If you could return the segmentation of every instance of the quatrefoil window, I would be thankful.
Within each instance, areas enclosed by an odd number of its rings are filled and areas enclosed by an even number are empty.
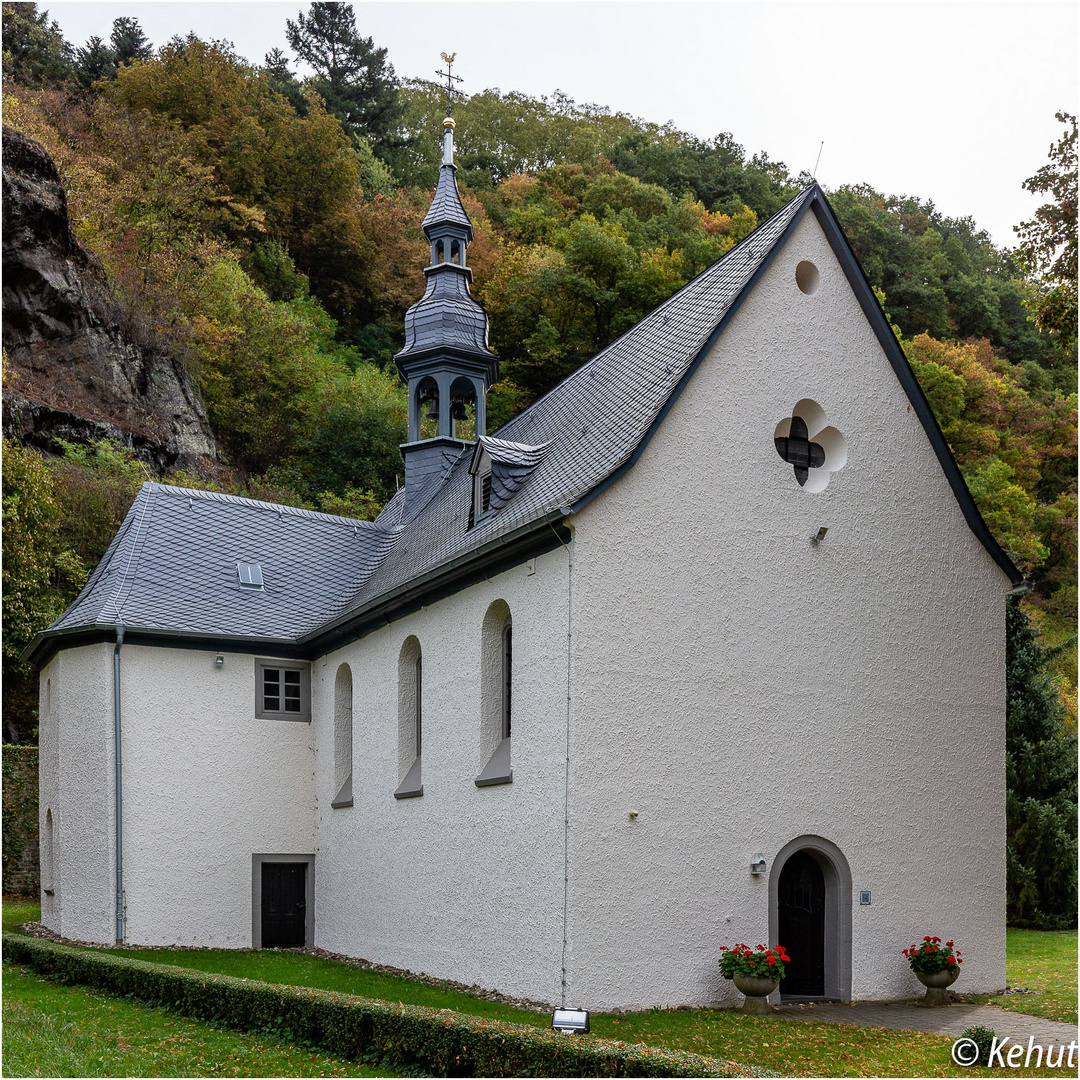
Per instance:
[[[825,413],[817,403],[809,399],[803,399],[796,404],[791,415],[780,422],[774,432],[774,444],[780,457],[792,467],[797,484],[809,491],[818,492],[825,490],[833,473],[846,465],[846,442],[837,428],[827,425]]]

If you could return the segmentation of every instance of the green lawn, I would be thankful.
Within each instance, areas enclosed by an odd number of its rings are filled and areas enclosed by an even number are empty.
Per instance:
[[[177,1015],[169,1010],[144,1006],[84,988],[62,986],[43,980],[20,966],[3,965],[3,1076],[25,1077],[222,1076],[235,1077],[365,1077],[393,1075],[384,1068],[372,1068],[334,1058],[314,1050],[297,1047],[268,1035],[255,1035],[218,1028]]]
[[[433,1008],[443,1008],[493,1019],[550,1027],[551,1013],[537,1013],[482,999],[469,994],[426,984],[406,977],[384,974],[297,952],[266,950],[249,951],[144,949],[134,950],[110,949],[104,951],[141,960],[275,983],[329,990],[365,997]]]
[[[1007,933],[1007,977],[1009,987],[1026,987],[1034,993],[967,999],[985,1001],[1013,1010],[1063,1022],[1078,1022],[1078,931],[1043,932],[1031,930],[1009,929]]]
[[[777,1017],[745,1017],[731,1009],[658,1010],[622,1015],[593,1015],[592,1030],[598,1035],[692,1051],[756,1065],[787,1075],[824,1076],[954,1076],[960,1071],[950,1059],[951,1038],[909,1032],[790,1021]],[[267,981],[320,988],[548,1027],[550,1017],[395,976],[378,973],[299,953],[273,951],[177,950],[108,950],[146,960]],[[1077,932],[1049,933],[1008,931],[1008,975],[1010,985],[1024,985],[1038,993],[989,999],[1004,1006],[1060,1020],[1076,1018]],[[1020,1070],[1015,1075],[1058,1075],[1060,1070]],[[10,918],[5,905],[5,924],[35,917],[37,911]],[[992,1075],[992,1069],[967,1069],[963,1075]]]
[[[952,1038],[907,1031],[790,1020],[779,1017],[750,1017],[731,1009],[669,1010],[592,1018],[592,1031],[599,1035],[659,1045],[756,1065],[785,1076],[862,1077],[1000,1076],[1001,1069],[977,1068],[960,1069],[951,1061]],[[1009,1075],[1045,1076],[1060,1075],[1060,1069],[1008,1070]]]

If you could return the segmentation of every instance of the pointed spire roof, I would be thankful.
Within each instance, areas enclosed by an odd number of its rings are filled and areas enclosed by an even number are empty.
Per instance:
[[[465,251],[473,237],[473,229],[458,192],[453,155],[454,121],[448,116],[444,121],[444,154],[435,196],[422,225],[425,234],[433,246],[432,264],[425,269],[427,287],[422,298],[407,311],[405,318],[405,345],[396,358],[403,375],[409,379],[408,360],[416,354],[429,354],[443,351],[458,357],[467,356],[479,359],[489,368],[489,384],[497,378],[496,360],[488,345],[488,319],[483,309],[470,293],[471,270],[466,265]],[[451,261],[451,251],[460,250],[460,262]]]
[[[422,227],[426,237],[430,241],[443,234],[446,226],[464,227],[467,232],[467,239],[470,243],[473,238],[472,225],[461,201],[456,181],[456,167],[453,162],[453,121],[448,117],[449,124],[445,124],[446,149],[440,171],[434,199],[422,223]]]

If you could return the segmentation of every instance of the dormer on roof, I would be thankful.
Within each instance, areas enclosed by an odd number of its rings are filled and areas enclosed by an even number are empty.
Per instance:
[[[473,478],[473,498],[471,523],[501,508],[529,479],[549,448],[550,442],[539,445],[529,445],[481,435],[475,444],[470,471]]]

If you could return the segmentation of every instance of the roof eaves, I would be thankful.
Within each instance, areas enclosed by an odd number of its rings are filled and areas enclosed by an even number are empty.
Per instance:
[[[556,547],[568,538],[568,530],[559,523],[573,512],[567,507],[561,506],[550,510],[507,533],[501,533],[482,545],[467,550],[452,559],[439,563],[421,575],[411,578],[328,621],[299,640],[299,644],[317,655],[334,647],[343,640],[359,637],[420,605],[465,586],[471,575],[489,576],[501,564],[514,565],[533,554]]]
[[[128,626],[121,623],[96,623],[51,631],[43,631],[38,633],[20,656],[20,661],[42,667],[61,649],[104,642],[115,642],[118,627],[123,629],[125,645],[154,645],[168,647],[250,653],[300,659],[310,659],[310,651],[291,638],[272,637],[164,629],[149,627]]]
[[[682,376],[674,385],[667,399],[628,458],[605,478],[571,504],[572,511],[576,513],[613,484],[635,465],[678,399],[741,305],[803,217],[821,189],[816,184],[802,192],[804,202],[793,215],[791,220],[774,242],[756,269],[728,306],[687,367]],[[756,234],[752,233],[740,243],[751,241]]]
[[[990,532],[969,490],[930,405],[868,281],[840,224],[827,200],[816,190],[811,203],[818,221],[840,263],[861,307],[925,431],[969,527],[1014,586],[1021,585],[1025,580],[1023,574]]]

